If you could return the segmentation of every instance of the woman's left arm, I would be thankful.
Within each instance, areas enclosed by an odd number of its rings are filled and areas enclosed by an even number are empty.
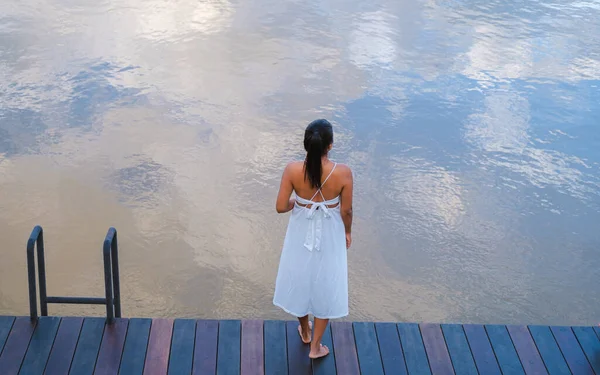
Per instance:
[[[288,164],[283,173],[282,177],[279,191],[276,203],[276,211],[279,213],[285,213],[291,211],[293,208],[295,203],[295,199],[290,199],[291,195],[293,191],[293,187],[291,179],[291,164]]]

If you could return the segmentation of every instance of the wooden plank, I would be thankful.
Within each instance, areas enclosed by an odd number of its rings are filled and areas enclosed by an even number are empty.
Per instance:
[[[17,317],[14,322],[11,330],[5,344],[4,349],[0,357],[0,369],[2,369],[2,375],[10,375],[17,374],[20,368],[35,329],[35,323],[32,323],[28,317]]]
[[[529,330],[547,369],[550,375],[570,374],[571,373],[567,364],[549,327],[545,326],[530,326]]]
[[[173,319],[153,319],[150,332],[144,367],[143,375],[165,375],[167,374],[171,340],[172,339],[173,323]]]
[[[83,323],[83,318],[62,318],[58,330],[44,373],[48,375],[68,375],[71,365],[77,344]]]
[[[494,352],[490,343],[484,327],[480,325],[464,325],[463,327],[478,370],[480,374],[499,375],[501,374]]]
[[[551,327],[551,330],[555,338],[572,373],[577,375],[590,374],[594,374],[591,367],[573,332],[570,327]]]
[[[70,372],[68,373],[71,375],[88,375],[93,373],[95,366],[105,326],[106,318],[85,318],[82,327],[80,335],[75,352]]]
[[[403,349],[404,349],[405,360],[409,374],[413,375],[430,375],[431,373],[425,349],[419,327],[417,324],[410,324],[402,323],[397,325],[398,330]]]
[[[594,371],[598,374],[600,374],[600,341],[596,335],[592,327],[573,327],[572,329],[575,334],[577,339],[587,358]]]
[[[333,339],[333,343],[337,372],[341,374],[351,375],[360,373],[354,335],[353,330],[352,323],[348,322],[341,322],[332,322],[331,325]]]
[[[121,361],[119,373],[123,375],[142,375],[143,373],[152,320],[150,319],[130,319],[129,321],[128,328]]]
[[[197,321],[195,344],[195,347],[193,363],[193,375],[215,374],[217,366],[217,343],[219,327],[218,321],[211,320]]]
[[[191,374],[193,363],[194,346],[196,331],[196,320],[178,319],[174,323],[173,334],[168,371],[169,374],[178,375]]]
[[[51,350],[56,336],[61,319],[57,317],[40,317],[38,321],[20,370],[19,374],[34,375],[43,374]]]
[[[375,323],[375,325],[378,341],[384,372],[387,375],[408,375],[403,353],[403,351],[396,324],[392,323]]]
[[[502,372],[506,374],[524,375],[524,371],[509,334],[505,326],[501,325],[486,325],[486,330]]]
[[[420,327],[421,333],[428,358],[431,371],[434,375],[443,374],[441,375],[454,374],[454,370],[445,341],[440,325],[434,324],[421,324]]]
[[[2,353],[3,349],[13,325],[15,318],[11,316],[12,317],[6,316],[0,316],[0,356]]]
[[[508,326],[507,328],[520,360],[526,374],[529,375],[539,375],[548,374],[541,357],[528,329],[526,326]]]
[[[374,323],[362,323],[354,323],[353,326],[360,370],[362,374],[384,375],[383,366]]]
[[[264,326],[265,374],[274,375],[288,375],[287,347],[286,330],[285,322],[279,321],[265,321]]]
[[[328,324],[321,340],[321,344],[327,346],[330,350],[330,354],[325,357],[312,361],[313,371],[313,375],[327,375],[336,373],[336,365],[335,360],[333,340],[331,332],[331,326],[332,325]]]
[[[478,373],[467,339],[462,326],[457,324],[449,324],[445,325],[442,325],[442,329],[448,350],[454,369],[457,374],[472,375],[477,375]]]
[[[119,371],[123,350],[128,328],[129,319],[123,319],[119,318],[115,320],[113,324],[106,325],[98,356],[97,363],[94,373],[94,375],[117,375]]]
[[[240,341],[241,337],[241,322],[239,321],[226,320],[219,323],[218,353],[217,360],[217,375],[240,375],[240,367],[241,345]]]
[[[298,332],[298,327],[299,323],[296,321],[291,321],[286,323],[287,342],[289,370],[289,375],[305,375],[312,374],[312,365],[309,356],[310,350],[310,346],[303,343]]]
[[[241,347],[241,375],[264,375],[264,354],[263,331],[263,322],[256,320],[247,320],[242,322]]]

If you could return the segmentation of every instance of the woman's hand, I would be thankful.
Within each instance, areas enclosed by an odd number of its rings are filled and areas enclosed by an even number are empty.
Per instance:
[[[352,242],[352,237],[351,233],[346,233],[346,246],[348,250],[351,246]]]

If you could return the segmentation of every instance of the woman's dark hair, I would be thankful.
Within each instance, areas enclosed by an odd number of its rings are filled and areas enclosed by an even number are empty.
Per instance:
[[[310,183],[313,188],[321,188],[322,168],[322,157],[327,154],[329,147],[333,142],[333,128],[329,121],[321,118],[310,123],[305,130],[304,145],[307,154],[305,162],[305,177]]]

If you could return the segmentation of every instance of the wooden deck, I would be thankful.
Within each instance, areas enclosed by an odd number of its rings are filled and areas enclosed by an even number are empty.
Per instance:
[[[503,326],[371,323],[334,322],[328,329],[323,340],[332,350],[332,354],[324,359],[315,361],[308,360],[308,346],[301,344],[295,322],[269,321],[226,321],[147,319],[119,319],[112,325],[105,325],[104,318],[74,318],[42,317],[35,325],[26,317],[0,317],[0,374],[47,375],[118,374],[130,375],[187,374],[240,374],[244,375],[273,374],[299,375],[310,374],[374,375],[407,374],[411,375],[432,374],[600,374],[600,330],[596,327]]]

